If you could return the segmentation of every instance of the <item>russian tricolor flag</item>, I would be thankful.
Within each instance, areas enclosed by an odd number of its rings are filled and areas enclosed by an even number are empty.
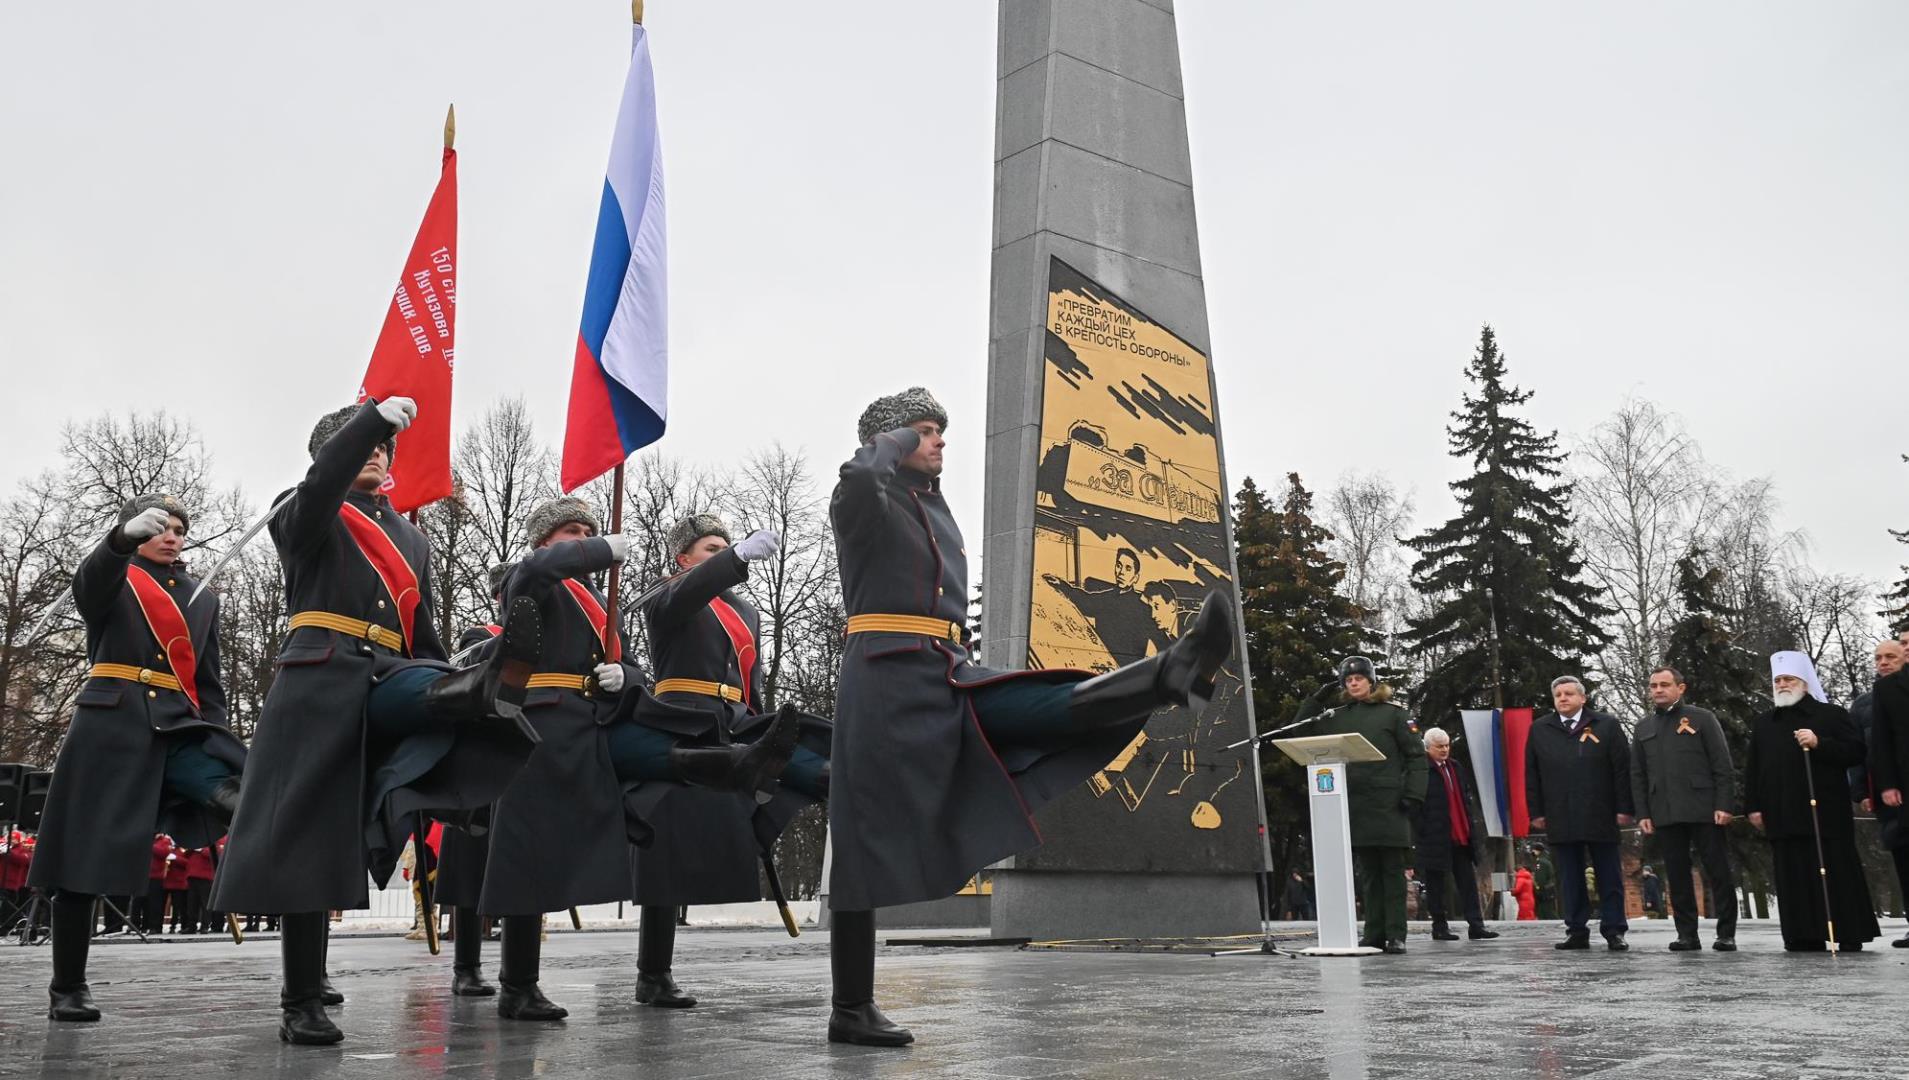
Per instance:
[[[1492,837],[1523,837],[1529,834],[1529,818],[1526,803],[1525,778],[1525,750],[1534,717],[1530,708],[1461,710],[1462,725],[1469,748],[1487,832]]]
[[[562,488],[568,492],[622,463],[632,453],[662,437],[667,419],[667,313],[665,203],[652,67],[644,27],[636,25],[628,73],[615,130],[589,270],[575,358],[561,469]]]

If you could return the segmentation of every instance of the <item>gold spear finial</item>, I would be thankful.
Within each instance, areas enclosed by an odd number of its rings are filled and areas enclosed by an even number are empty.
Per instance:
[[[443,131],[444,143],[444,148],[448,150],[454,148],[456,129],[454,103],[448,107]]]
[[[643,13],[644,5],[643,0],[632,0],[632,19],[634,24],[641,25],[643,21]]]

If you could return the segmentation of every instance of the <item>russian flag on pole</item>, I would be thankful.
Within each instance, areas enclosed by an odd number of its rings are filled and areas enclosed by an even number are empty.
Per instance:
[[[653,72],[644,28],[637,24],[602,197],[576,349],[561,468],[561,486],[568,492],[622,463],[630,454],[662,437],[666,425],[667,351],[666,245],[662,163],[657,127]]]
[[[1533,719],[1533,711],[1527,707],[1501,710],[1481,709],[1461,710],[1461,720],[1472,763],[1488,834],[1493,837],[1523,837],[1529,834],[1529,819],[1525,791],[1525,749]]]

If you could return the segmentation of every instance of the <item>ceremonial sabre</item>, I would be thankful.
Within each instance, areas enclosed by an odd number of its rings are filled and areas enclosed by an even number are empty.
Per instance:
[[[412,886],[420,923],[430,955],[440,955],[440,938],[437,920],[438,914],[434,893],[434,881],[427,882],[427,877],[435,878],[435,863],[427,872],[426,865],[428,822],[424,813],[418,812],[414,824],[414,854]]]
[[[760,851],[760,861],[773,898],[788,934],[792,937],[800,937],[798,926],[785,897],[771,854],[767,851]]]
[[[251,525],[201,579],[186,603],[188,607],[196,601],[218,575],[244,548],[255,536],[269,524],[296,493],[296,488],[287,493],[276,502],[256,521]]]

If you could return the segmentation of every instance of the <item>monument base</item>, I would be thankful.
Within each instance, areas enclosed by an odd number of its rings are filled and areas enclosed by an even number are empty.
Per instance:
[[[991,899],[988,895],[960,894],[937,900],[877,909],[876,920],[878,929],[920,929],[929,928],[964,929],[989,927]],[[831,926],[831,914],[826,897],[822,897],[818,909],[817,926]]]
[[[995,938],[1030,938],[1037,941],[1107,939],[1219,937],[1260,932],[1259,901],[1254,874],[1221,874],[1073,872],[1000,869],[992,873],[991,933]]]

